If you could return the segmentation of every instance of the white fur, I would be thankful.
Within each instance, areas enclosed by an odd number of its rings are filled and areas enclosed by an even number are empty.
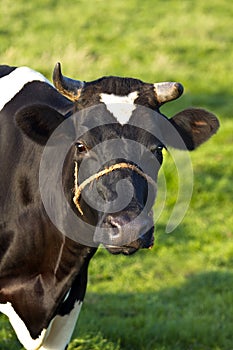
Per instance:
[[[81,309],[82,302],[77,301],[73,309],[69,315],[61,316],[56,316],[52,321],[48,329],[44,338],[43,343],[39,350],[64,350],[66,345],[69,343],[71,337],[74,330],[75,325]]]
[[[64,350],[66,345],[69,343],[71,337],[78,317],[82,306],[82,302],[78,301],[75,304],[75,305],[70,314],[63,316],[56,316],[51,322],[47,330],[45,328],[37,339],[32,339],[28,330],[24,323],[17,314],[11,304],[12,303],[7,302],[6,304],[0,304],[0,312],[4,313],[8,317],[11,324],[14,329],[17,336],[19,340],[26,350]]]
[[[135,110],[136,106],[134,102],[138,96],[138,91],[135,91],[130,93],[126,96],[120,96],[112,94],[101,93],[100,96],[100,101],[104,103],[105,104],[107,109],[111,112],[120,124],[126,124],[129,120],[131,116],[133,111]]]
[[[11,304],[11,303],[7,302],[6,304],[0,304],[0,312],[1,312],[8,316],[9,320],[11,324],[14,329],[17,336],[22,345],[28,350],[37,350],[42,343],[44,337],[46,332],[45,328],[37,339],[32,339],[28,330],[25,324],[24,323],[17,314]]]
[[[0,110],[2,110],[6,103],[8,103],[24,86],[26,84],[29,82],[36,81],[40,81],[45,82],[51,85],[52,85],[43,75],[27,67],[21,67],[17,68],[9,74],[0,78]]]

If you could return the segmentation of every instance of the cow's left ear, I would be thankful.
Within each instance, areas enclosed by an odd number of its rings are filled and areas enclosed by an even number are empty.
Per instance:
[[[203,109],[195,108],[189,108],[191,109],[186,109],[179,113],[174,116],[169,120],[176,129],[184,142],[185,146],[181,147],[179,142],[171,146],[178,148],[185,148],[185,147],[189,150],[193,150],[206,141],[218,130],[219,126],[219,122],[215,115]]]
[[[64,120],[64,116],[54,109],[46,105],[33,105],[25,107],[17,112],[15,117],[16,123],[21,130],[31,139],[37,143],[43,145],[45,145],[49,138],[53,132]]]

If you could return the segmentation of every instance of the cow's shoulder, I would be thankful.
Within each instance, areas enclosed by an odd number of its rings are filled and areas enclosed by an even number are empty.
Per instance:
[[[0,111],[6,111],[6,115],[12,115],[19,109],[30,104],[41,104],[48,105],[62,112],[66,113],[67,110],[71,109],[73,105],[71,101],[69,101],[56,90],[51,82],[41,73],[25,66],[19,67],[13,67],[2,65],[0,68]]]
[[[0,78],[1,78],[9,74],[17,68],[18,67],[11,66],[13,67],[6,65],[0,65]]]

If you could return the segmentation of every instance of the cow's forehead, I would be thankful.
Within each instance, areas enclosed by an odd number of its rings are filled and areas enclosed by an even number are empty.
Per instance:
[[[116,144],[123,151],[124,148],[127,152],[127,140],[131,140],[137,143],[139,143],[146,147],[152,145],[161,143],[159,130],[153,133],[153,128],[152,123],[148,124],[144,129],[138,125],[127,124],[121,125],[117,122],[113,123],[97,126],[88,130],[84,131],[79,139],[85,143],[89,148],[93,148],[97,145],[104,143],[108,145],[108,152],[112,151],[112,147]],[[115,144],[113,143],[108,143],[109,140],[118,140]]]
[[[102,104],[106,106],[106,111],[110,112],[117,122],[123,125],[129,122],[130,119],[138,105],[148,107],[154,109],[158,109],[158,103],[155,96],[154,89],[154,84],[145,83],[137,79],[129,78],[109,77],[105,77],[98,80],[86,84],[82,92],[82,95],[79,104],[82,108]]]
[[[153,84],[146,83],[138,79],[112,76],[107,76],[109,77],[103,77],[94,81],[85,83],[85,89],[89,89],[92,93],[104,93],[113,94],[121,96],[127,95],[131,92],[135,91],[136,90],[140,90],[147,89],[152,87],[153,89]]]
[[[104,103],[107,109],[116,119],[119,123],[123,125],[129,122],[129,120],[131,117],[133,112],[136,108],[136,104],[135,101],[138,97],[139,96],[139,92],[138,91],[134,91],[125,96],[120,96],[113,94],[100,93],[100,102]]]

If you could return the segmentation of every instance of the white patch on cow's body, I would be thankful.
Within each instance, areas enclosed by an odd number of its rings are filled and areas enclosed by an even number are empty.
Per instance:
[[[57,316],[52,320],[44,338],[43,343],[38,350],[64,350],[66,345],[69,343],[71,337],[81,309],[82,303],[83,302],[77,301],[75,305],[70,314],[63,316]]]
[[[136,106],[134,102],[138,96],[138,91],[135,91],[130,93],[126,96],[120,96],[112,94],[101,93],[100,96],[100,101],[104,103],[105,104],[107,109],[111,112],[120,124],[126,124],[129,120],[131,116],[133,111],[135,110]]]
[[[0,80],[0,110],[4,109],[3,108],[24,86],[26,84],[33,81],[40,81],[45,82],[51,85],[52,85],[42,74],[31,69],[27,67],[19,67],[14,70],[9,74],[5,76],[3,76]]]
[[[19,340],[26,350],[64,350],[66,345],[69,343],[71,337],[77,320],[82,306],[82,302],[77,301],[69,314],[64,316],[56,316],[50,323],[48,330],[44,329],[41,334],[37,339],[32,339],[28,330],[24,323],[17,314],[12,306],[10,302],[8,302],[5,304],[0,304],[0,312],[4,313],[8,317],[11,324],[14,329],[17,336]]]
[[[4,313],[8,317],[11,324],[14,329],[17,336],[22,345],[28,350],[38,350],[43,341],[44,335],[45,337],[46,330],[44,329],[41,334],[36,340],[32,339],[28,330],[25,324],[24,323],[17,314],[9,301],[5,304],[0,304],[0,312]]]

